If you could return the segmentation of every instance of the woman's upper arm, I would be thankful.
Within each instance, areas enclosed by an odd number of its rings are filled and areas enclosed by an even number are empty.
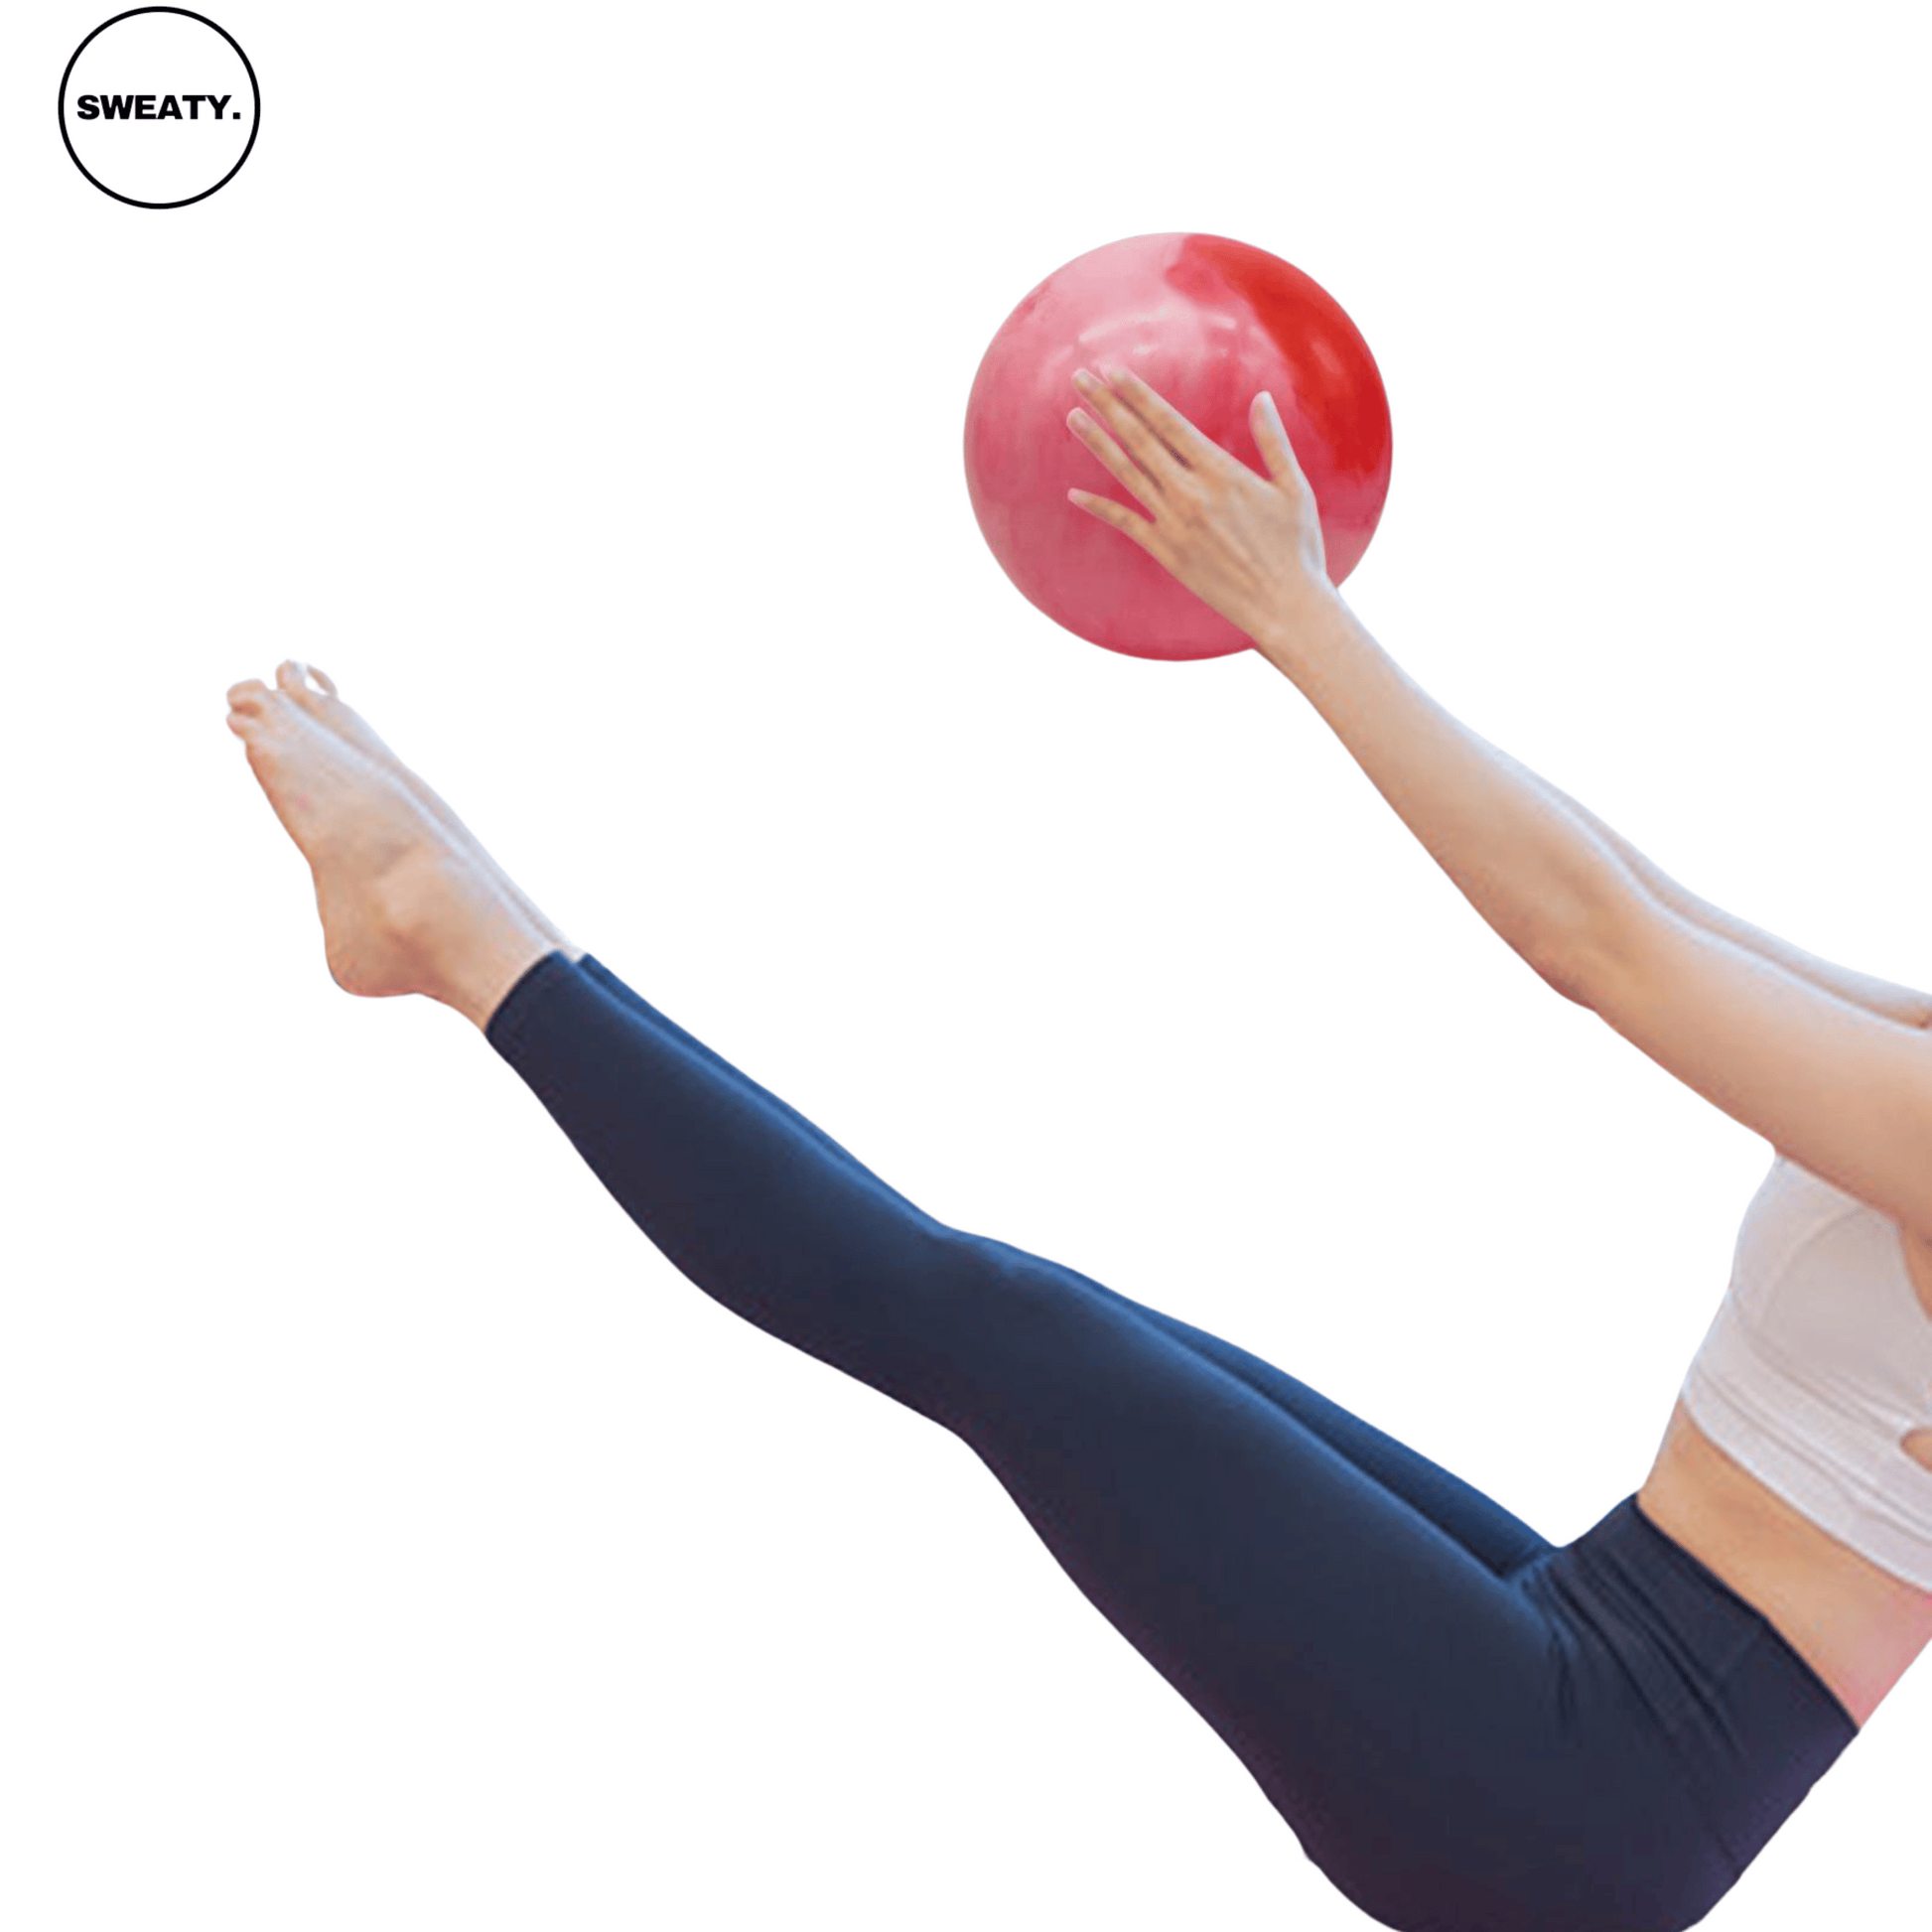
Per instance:
[[[1900,1024],[1918,1028],[1932,1027],[1932,995],[1825,960],[1703,899],[1676,886],[1677,901],[1665,900],[1679,914],[1772,960],[1803,979]]]
[[[1662,1067],[1800,1166],[1923,1235],[1932,1236],[1932,1030],[1880,1016],[1634,891],[1605,916],[1603,926],[1564,971],[1565,990]]]

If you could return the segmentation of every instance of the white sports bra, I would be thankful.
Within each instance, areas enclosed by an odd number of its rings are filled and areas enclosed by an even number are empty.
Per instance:
[[[1804,1516],[1877,1566],[1922,1589],[1932,1590],[1932,1473],[1900,1446],[1913,1431],[1932,1427],[1932,1325],[1917,1298],[1895,1222],[1780,1155],[1753,1198],[1739,1228],[1727,1292],[1682,1386],[1682,1400],[1704,1434]]]

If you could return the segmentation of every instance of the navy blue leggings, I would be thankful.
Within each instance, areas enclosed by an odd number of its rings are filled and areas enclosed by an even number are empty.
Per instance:
[[[1706,1915],[1857,1731],[1845,1709],[1764,1617],[1625,1501],[1563,1549],[1451,1474],[1258,1358],[1053,1263],[940,1223],[901,1197],[823,1134],[661,1016],[598,964],[557,952],[534,964],[492,1015],[486,1034],[641,1231],[701,1290],[762,1329],[879,1390],[962,1438],[993,1471],[1072,1581],[1240,1757],[1322,1873],[1363,1911],[1398,1932],[1676,1932]]]

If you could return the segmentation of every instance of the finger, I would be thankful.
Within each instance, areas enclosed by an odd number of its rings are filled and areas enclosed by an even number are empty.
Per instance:
[[[1158,485],[1185,466],[1123,397],[1084,368],[1074,372],[1074,386]]]
[[[1301,467],[1271,392],[1264,390],[1257,395],[1251,407],[1251,429],[1257,445],[1272,478],[1278,482],[1287,478],[1302,479]]]
[[[1146,423],[1181,461],[1191,467],[1207,467],[1229,459],[1225,452],[1148,384],[1126,367],[1111,364],[1104,371],[1107,380],[1140,420]]]
[[[1117,501],[1075,488],[1067,491],[1069,500],[1098,519],[1129,536],[1152,554],[1152,542],[1156,526]]]
[[[1158,482],[1124,453],[1103,428],[1081,410],[1075,408],[1066,419],[1069,429],[1095,457],[1149,511],[1158,513],[1162,492]]]

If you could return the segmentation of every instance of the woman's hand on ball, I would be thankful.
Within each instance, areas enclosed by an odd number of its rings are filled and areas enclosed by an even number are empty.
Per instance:
[[[1330,590],[1316,504],[1271,396],[1259,394],[1250,408],[1250,428],[1270,474],[1266,479],[1206,437],[1141,379],[1125,369],[1108,369],[1106,382],[1082,369],[1073,384],[1101,421],[1076,408],[1066,420],[1077,438],[1150,514],[1144,518],[1117,501],[1074,488],[1068,495],[1081,508],[1134,539],[1173,577],[1245,634],[1258,640],[1293,621],[1294,607],[1312,590]]]

